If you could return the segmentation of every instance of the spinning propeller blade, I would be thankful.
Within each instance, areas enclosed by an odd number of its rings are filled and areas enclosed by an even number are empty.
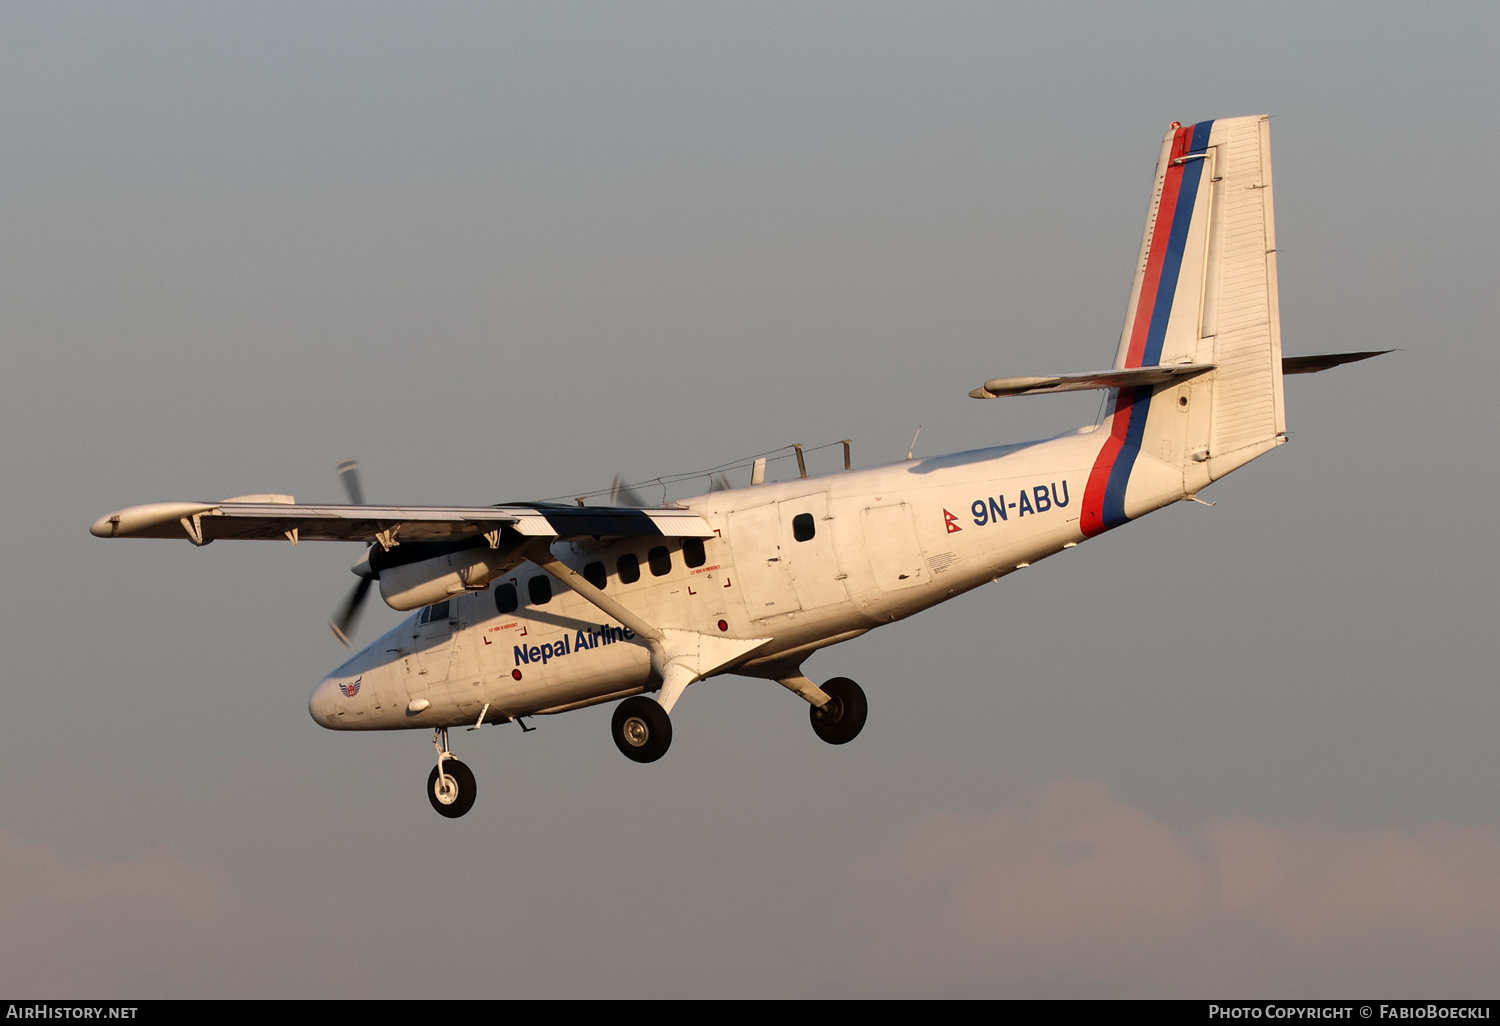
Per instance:
[[[609,494],[609,505],[617,507],[638,508],[644,508],[648,505],[624,480],[620,475],[616,474],[611,483]]]
[[[329,621],[328,626],[335,637],[343,647],[350,647],[350,637],[354,632],[363,605],[373,582],[373,578],[361,578],[345,602]]]
[[[350,639],[354,631],[374,577],[362,577],[349,596],[328,623],[331,632],[343,647],[350,647]],[[357,460],[349,459],[338,464],[338,473],[352,505],[365,505],[359,477]]]
[[[365,503],[360,485],[357,460],[350,459],[342,462],[338,465],[338,473],[343,483],[351,503],[355,505],[364,505]]]

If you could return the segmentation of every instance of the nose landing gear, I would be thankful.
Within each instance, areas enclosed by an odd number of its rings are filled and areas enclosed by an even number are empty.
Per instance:
[[[429,775],[427,790],[429,800],[436,811],[447,818],[457,818],[466,814],[473,806],[476,794],[476,783],[473,774],[465,764],[455,758],[448,749],[447,728],[440,728],[434,731],[434,744],[438,754],[438,762]]]

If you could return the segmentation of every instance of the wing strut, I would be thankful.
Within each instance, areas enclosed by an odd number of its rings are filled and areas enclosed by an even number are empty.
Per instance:
[[[552,555],[548,540],[535,542],[527,551],[527,558],[600,610],[647,641],[651,654],[652,670],[662,681],[657,703],[668,713],[689,685],[738,662],[770,642],[771,638],[737,639],[674,628],[657,628]]]
[[[526,555],[529,560],[552,575],[572,590],[639,636],[653,642],[660,642],[664,636],[660,630],[638,616],[626,606],[606,594],[577,572],[556,558],[550,551],[550,546],[545,540],[528,547]]]

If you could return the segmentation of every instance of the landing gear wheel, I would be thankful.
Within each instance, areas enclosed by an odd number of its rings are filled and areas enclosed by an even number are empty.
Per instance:
[[[640,696],[626,699],[617,706],[612,719],[612,735],[618,748],[627,758],[639,763],[655,762],[665,754],[672,740],[672,725],[668,714],[656,701]]]
[[[435,811],[447,818],[457,818],[466,814],[473,806],[476,794],[475,778],[467,766],[459,760],[450,758],[442,761],[443,775],[440,779],[437,765],[430,771],[427,789],[429,799]]]
[[[831,696],[831,701],[822,707],[810,706],[810,718],[813,729],[819,738],[830,744],[841,745],[849,742],[859,735],[866,721],[867,703],[865,694],[857,683],[847,678],[832,678],[822,685],[822,690]]]

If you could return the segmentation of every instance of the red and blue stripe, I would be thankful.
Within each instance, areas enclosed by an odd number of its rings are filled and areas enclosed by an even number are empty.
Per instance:
[[[1179,162],[1179,158],[1206,151],[1213,120],[1175,129],[1156,220],[1148,246],[1147,262],[1124,364],[1128,368],[1159,365],[1204,165],[1201,158]],[[1118,389],[1110,417],[1110,432],[1090,473],[1082,505],[1081,530],[1089,538],[1126,522],[1125,493],[1144,432],[1154,391],[1151,387]]]

